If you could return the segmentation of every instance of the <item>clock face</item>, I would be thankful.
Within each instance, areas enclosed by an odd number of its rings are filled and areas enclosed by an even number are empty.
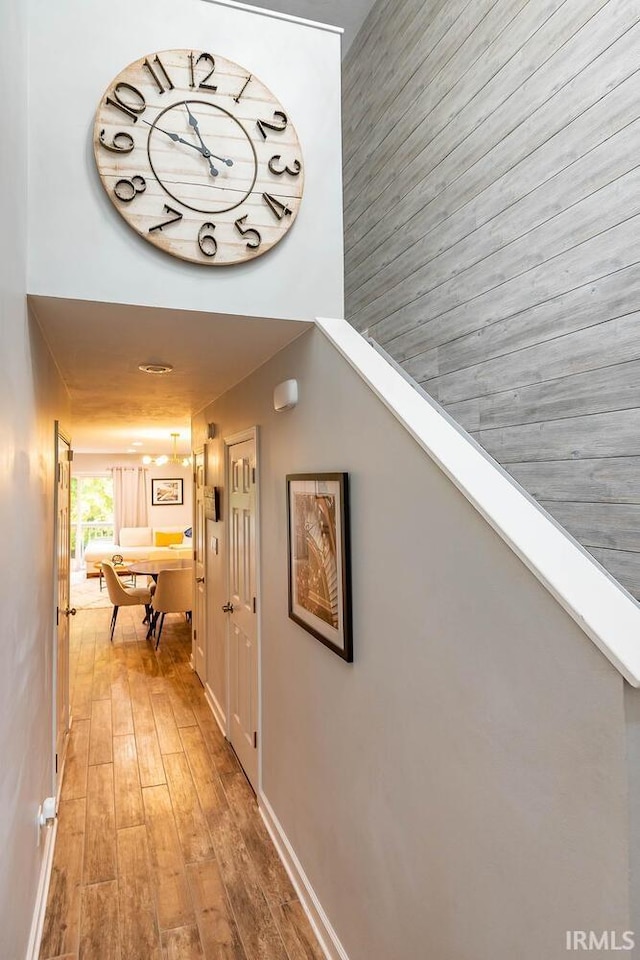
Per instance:
[[[284,108],[255,76],[231,61],[201,50],[171,50],[149,55],[127,66],[110,84],[97,109],[94,131],[94,154],[103,186],[119,213],[145,239],[175,257],[206,265],[226,265],[254,259],[272,248],[292,226],[300,207],[304,174],[302,153],[296,132]]]

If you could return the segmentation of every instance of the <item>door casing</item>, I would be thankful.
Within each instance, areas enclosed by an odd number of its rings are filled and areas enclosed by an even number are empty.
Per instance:
[[[69,623],[70,591],[70,479],[72,455],[70,438],[61,430],[59,422],[55,421],[54,427],[55,463],[54,504],[54,565],[53,630],[52,723],[52,745],[53,795],[57,796],[60,789],[67,741],[71,722],[69,684]],[[66,570],[60,570],[61,547],[66,555]],[[62,527],[60,523],[60,509],[66,507],[66,519]],[[66,497],[66,503],[61,505],[61,496]]]
[[[193,538],[194,584],[194,606],[192,622],[193,637],[192,650],[192,665],[204,686],[207,680],[207,562],[206,539],[206,522],[204,516],[205,452],[203,448],[193,452],[194,476],[193,509],[193,521],[192,532]],[[198,583],[199,576],[204,578],[203,583]]]
[[[224,471],[225,481],[224,514],[226,533],[224,545],[225,593],[228,599],[231,593],[230,578],[230,499],[228,492],[231,488],[230,465],[230,448],[236,444],[248,441],[253,441],[255,457],[255,578],[256,602],[256,649],[257,671],[257,776],[256,793],[260,792],[262,785],[262,738],[261,734],[262,698],[262,649],[261,636],[262,632],[261,603],[261,554],[260,531],[260,469],[259,428],[255,426],[224,438]],[[225,641],[226,685],[226,737],[231,742],[232,711],[231,706],[231,631],[229,618],[227,618]]]

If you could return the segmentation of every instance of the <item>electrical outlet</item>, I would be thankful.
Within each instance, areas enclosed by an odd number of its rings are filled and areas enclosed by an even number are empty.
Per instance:
[[[56,818],[57,814],[57,805],[55,796],[51,796],[46,798],[38,808],[38,812],[36,821],[37,829],[37,846],[40,846],[41,834],[42,828],[51,825]]]

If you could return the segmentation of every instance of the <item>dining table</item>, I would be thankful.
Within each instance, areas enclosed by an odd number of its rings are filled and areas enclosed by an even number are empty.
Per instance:
[[[156,583],[160,572],[164,570],[176,570],[194,567],[192,558],[167,558],[165,559],[160,559],[133,561],[127,564],[129,571],[136,575],[144,575],[151,576]]]

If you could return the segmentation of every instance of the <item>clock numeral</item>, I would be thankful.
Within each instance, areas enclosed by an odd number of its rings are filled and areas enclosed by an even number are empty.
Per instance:
[[[263,139],[267,140],[267,129],[277,132],[281,132],[285,130],[288,123],[288,119],[285,113],[281,111],[274,111],[273,121],[258,120],[257,125]]]
[[[153,60],[154,62],[162,73],[167,86],[166,89],[147,57],[142,64],[149,72],[154,81],[158,87],[159,94],[163,94],[169,90],[174,89],[174,86],[167,72],[158,55],[156,55]]]
[[[150,228],[148,232],[158,231],[162,231],[163,228],[174,223],[178,222],[183,219],[183,214],[177,210],[165,204],[163,212],[176,215],[169,219]]]
[[[217,86],[207,82],[213,74],[215,70],[215,59],[211,54],[204,52],[199,55],[195,61],[195,67],[202,62],[212,67],[203,80],[196,85],[194,61],[194,55],[192,51],[189,55],[190,67],[190,87],[206,90],[213,92],[217,92]]]
[[[278,176],[284,175],[285,173],[293,177],[297,177],[300,173],[302,168],[299,160],[295,159],[293,162],[293,168],[283,165],[281,169],[276,168],[277,161],[281,161],[281,155],[275,155],[270,160],[268,164],[268,168],[271,173]]]
[[[105,140],[105,131],[103,128],[99,135],[99,141],[102,146],[109,151],[123,154],[127,154],[133,151],[134,147],[134,139],[130,134],[122,131],[115,133],[110,144]]]
[[[203,255],[210,258],[216,257],[217,249],[217,242],[213,235],[215,228],[215,224],[208,222],[202,224],[198,234],[198,246]]]
[[[131,202],[137,194],[145,192],[146,188],[146,182],[144,178],[138,174],[129,179],[121,179],[116,182],[114,189],[115,196],[121,201],[125,203]]]
[[[235,221],[235,228],[243,237],[247,237],[252,234],[253,239],[248,239],[246,245],[247,249],[258,249],[261,243],[261,235],[257,229],[248,227],[245,229],[244,224],[248,215],[246,214]]]
[[[293,211],[289,208],[278,199],[267,193],[263,193],[262,198],[266,203],[278,221],[280,221],[286,216],[290,216]]]
[[[253,76],[249,75],[246,80],[240,92],[237,96],[233,98],[234,102],[239,103],[239,102]]]
[[[113,96],[106,97],[106,103],[113,106],[122,112],[135,123],[146,108],[146,102],[144,96],[137,88],[130,84],[125,82],[120,82],[114,87]],[[124,96],[125,90],[133,96],[133,102]]]

